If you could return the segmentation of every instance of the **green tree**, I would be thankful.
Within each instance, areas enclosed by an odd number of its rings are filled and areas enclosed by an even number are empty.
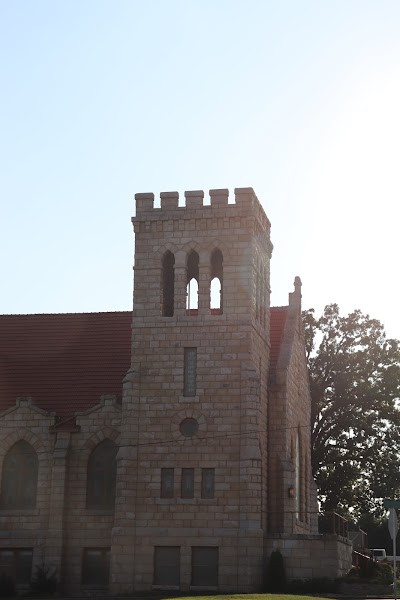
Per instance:
[[[357,310],[346,316],[341,316],[337,303],[326,306],[322,315],[316,319],[314,308],[303,312],[312,404],[312,463],[323,510],[333,510],[356,519],[366,513],[383,514],[381,498],[398,496],[400,465],[400,354],[399,341],[387,338],[382,324]]]

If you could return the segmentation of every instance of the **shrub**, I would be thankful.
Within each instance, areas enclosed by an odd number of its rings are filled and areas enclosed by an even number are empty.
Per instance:
[[[273,593],[285,591],[286,587],[286,576],[283,556],[279,550],[274,550],[271,554],[270,558],[268,562],[266,582],[266,590]]]
[[[378,578],[386,581],[391,582],[393,581],[393,568],[391,564],[387,562],[378,562],[375,567],[373,576],[374,578]]]
[[[307,580],[299,579],[293,580],[288,584],[287,589],[288,593],[299,594],[303,595],[308,594],[335,593],[337,590],[337,585],[335,580],[328,577],[315,577],[317,578],[305,579]]]
[[[3,572],[0,576],[0,597],[14,596],[16,593],[16,588],[14,579],[4,573]]]
[[[389,562],[378,562],[366,557],[364,559],[359,561],[359,567],[352,567],[345,577],[341,578],[341,580],[349,583],[353,583],[359,581],[359,579],[365,579],[371,582],[384,584],[393,582],[393,569]]]
[[[31,583],[31,588],[32,592],[36,593],[45,594],[50,594],[55,592],[57,588],[58,581],[57,580],[56,569],[51,570],[50,567],[46,567],[44,564],[35,566],[36,571]]]

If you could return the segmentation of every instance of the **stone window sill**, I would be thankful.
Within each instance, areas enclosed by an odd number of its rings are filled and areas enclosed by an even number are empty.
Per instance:
[[[202,592],[209,591],[216,592],[218,591],[218,587],[216,586],[195,586],[191,585],[190,587],[190,591],[197,591]]]
[[[180,404],[181,403],[197,403],[200,401],[200,397],[199,395],[191,396],[187,396],[181,395],[178,400]]]
[[[178,591],[180,590],[180,586],[176,585],[164,585],[156,584],[152,586],[153,591],[154,590],[158,590],[173,591]]]
[[[217,498],[195,498],[156,498],[156,504],[170,504],[181,505],[185,504],[194,505],[192,504],[199,505],[217,505]]]
[[[23,509],[9,508],[0,508],[0,516],[37,516],[41,513],[40,512],[38,508]]]
[[[86,515],[91,516],[113,516],[115,512],[114,509],[104,509],[86,508]]]

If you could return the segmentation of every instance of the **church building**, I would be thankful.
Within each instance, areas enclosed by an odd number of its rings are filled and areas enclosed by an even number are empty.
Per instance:
[[[289,579],[342,575],[351,565],[351,543],[343,537],[318,534],[316,490],[311,471],[310,400],[301,314],[301,282],[297,276],[287,306],[270,307],[270,262],[272,250],[269,221],[252,188],[238,188],[231,198],[226,190],[188,191],[180,203],[177,192],[161,193],[161,207],[155,207],[154,194],[136,194],[134,289],[133,312],[19,315],[0,315],[0,572],[12,577],[22,591],[39,565],[56,572],[60,590],[77,595],[92,592],[117,594],[156,590],[247,592],[262,589],[267,559],[276,547],[282,552]]]

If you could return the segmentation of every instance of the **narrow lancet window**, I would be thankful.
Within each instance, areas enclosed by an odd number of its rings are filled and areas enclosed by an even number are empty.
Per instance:
[[[295,446],[295,510],[296,518],[300,518],[300,511],[301,489],[301,471],[300,473],[301,466],[301,462],[300,451],[301,453],[300,435],[297,431]]]
[[[195,396],[196,394],[197,365],[197,347],[191,348],[184,348],[184,396]]]
[[[211,311],[217,313],[215,314],[220,314],[221,302],[221,283],[218,277],[214,277],[211,282],[210,289],[210,303]]]
[[[192,315],[197,314],[198,308],[198,283],[194,277],[187,283],[187,295],[186,304],[187,314]]]
[[[212,254],[211,259],[211,274],[210,297],[211,314],[223,314],[223,257],[221,252],[219,249],[215,249]]]
[[[188,315],[198,315],[198,293],[199,271],[199,255],[193,249],[188,256],[187,265],[187,286],[186,290],[187,294],[186,301],[186,311]]]
[[[162,268],[162,311],[162,316],[169,317],[174,316],[174,269],[175,259],[173,254],[168,250],[163,257]]]

